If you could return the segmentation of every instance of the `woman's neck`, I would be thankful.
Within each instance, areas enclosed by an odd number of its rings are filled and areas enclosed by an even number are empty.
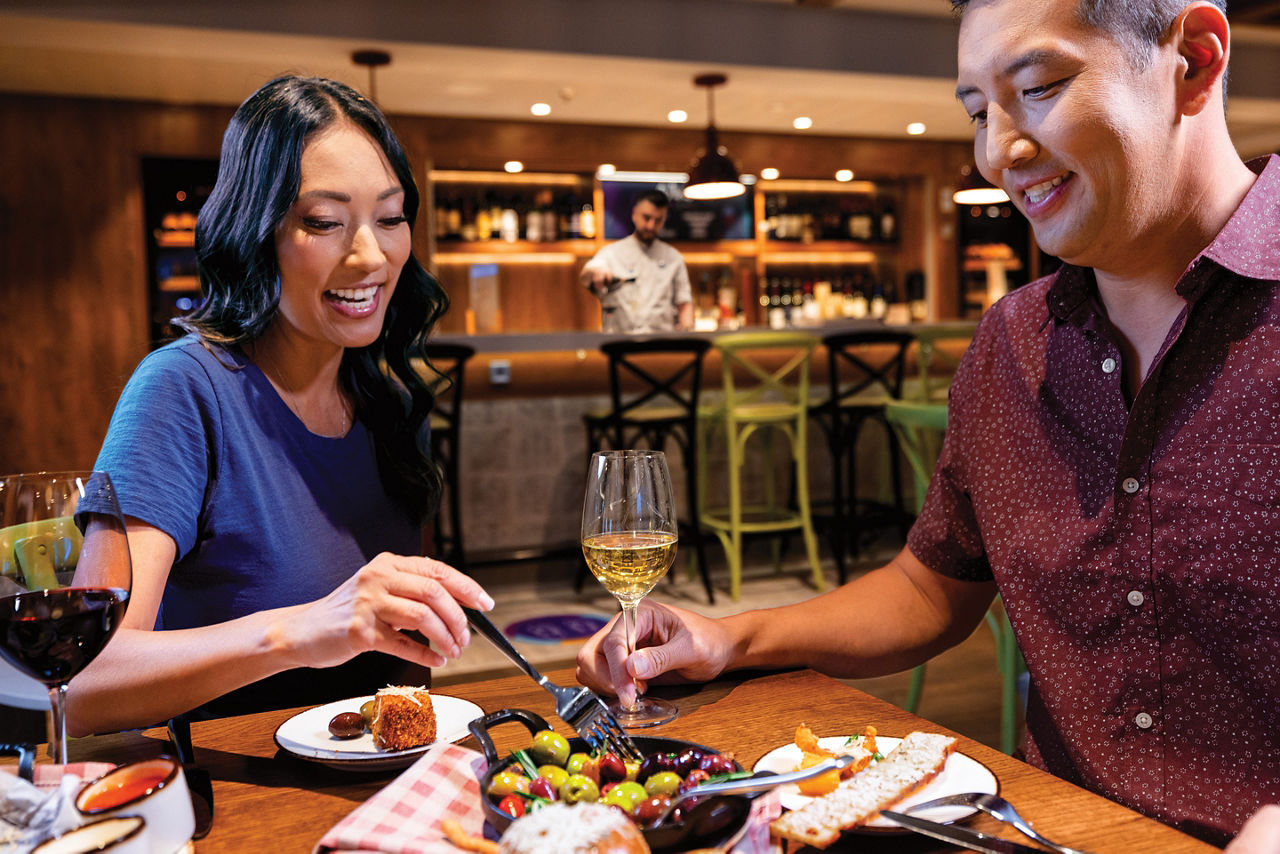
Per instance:
[[[311,432],[321,436],[339,437],[348,433],[352,420],[352,408],[338,378],[344,349],[335,347],[331,353],[295,346],[283,335],[269,330],[246,346],[245,351],[267,378],[285,403]]]

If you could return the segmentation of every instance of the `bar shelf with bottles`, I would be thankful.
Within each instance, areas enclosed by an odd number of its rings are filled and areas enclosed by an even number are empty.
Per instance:
[[[769,280],[799,278],[801,286],[787,290],[788,300],[803,293],[805,280],[816,295],[830,293],[840,299],[824,300],[817,320],[882,316],[877,308],[885,302],[885,320],[905,322],[916,315],[894,299],[906,293],[905,271],[920,268],[922,250],[911,241],[912,229],[899,229],[899,211],[911,204],[911,188],[904,181],[771,180],[755,184],[748,210],[754,221],[750,239],[673,240],[689,268],[699,329],[768,325],[770,321]],[[462,315],[469,309],[467,278],[476,265],[496,264],[501,276],[502,328],[513,332],[591,329],[597,315],[596,304],[578,293],[577,275],[583,265],[605,242],[605,192],[600,178],[590,174],[480,171],[430,169],[426,181],[431,266],[445,284]],[[811,313],[783,311],[789,322],[813,322]]]
[[[432,256],[436,263],[464,263],[557,264],[591,256],[598,248],[593,181],[590,176],[560,173],[514,173],[431,169],[428,173],[430,231],[434,242]]]

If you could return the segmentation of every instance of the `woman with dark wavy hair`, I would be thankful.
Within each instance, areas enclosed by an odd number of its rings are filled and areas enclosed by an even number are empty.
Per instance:
[[[283,77],[269,82],[238,108],[225,135],[216,186],[200,214],[195,236],[204,304],[178,322],[189,334],[144,358],[122,394],[97,464],[113,476],[127,517],[136,578],[126,619],[109,648],[78,680],[68,715],[74,732],[129,728],[186,713],[205,716],[308,704],[373,692],[387,684],[421,684],[470,640],[460,605],[489,609],[493,602],[477,583],[443,563],[420,557],[420,525],[437,504],[441,479],[429,453],[430,390],[410,366],[448,302],[443,290],[414,257],[410,246],[419,197],[405,154],[385,118],[371,102],[343,84],[318,78]],[[432,645],[409,638],[416,631]]]

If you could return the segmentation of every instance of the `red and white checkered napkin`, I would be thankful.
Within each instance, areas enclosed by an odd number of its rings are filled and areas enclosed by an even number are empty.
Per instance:
[[[0,768],[0,851],[27,851],[41,840],[66,831],[82,822],[73,802],[84,783],[93,780],[116,766],[108,763],[85,762],[62,765],[39,764],[34,766],[33,784],[15,775],[11,767]]]
[[[458,854],[459,850],[444,838],[441,823],[448,818],[456,820],[468,834],[481,835],[485,830],[485,819],[479,785],[486,768],[484,756],[478,752],[450,744],[434,746],[399,776],[326,833],[315,849],[317,853],[336,851],[381,852],[388,854]],[[497,838],[492,828],[488,828],[489,838]]]
[[[459,854],[459,850],[444,838],[441,823],[446,819],[454,819],[471,835],[496,839],[498,835],[493,827],[486,823],[480,787],[486,766],[483,754],[454,745],[441,745],[431,749],[393,781],[356,809],[329,831],[316,846],[316,854],[332,852],[380,852],[384,854]],[[782,850],[770,842],[768,824],[782,812],[777,796],[770,793],[755,800],[747,831],[733,850],[733,854],[766,854]]]

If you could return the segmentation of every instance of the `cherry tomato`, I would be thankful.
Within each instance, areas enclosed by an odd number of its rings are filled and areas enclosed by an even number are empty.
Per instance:
[[[525,814],[526,808],[524,799],[515,794],[510,794],[503,797],[498,804],[498,810],[515,818],[519,818]]]

